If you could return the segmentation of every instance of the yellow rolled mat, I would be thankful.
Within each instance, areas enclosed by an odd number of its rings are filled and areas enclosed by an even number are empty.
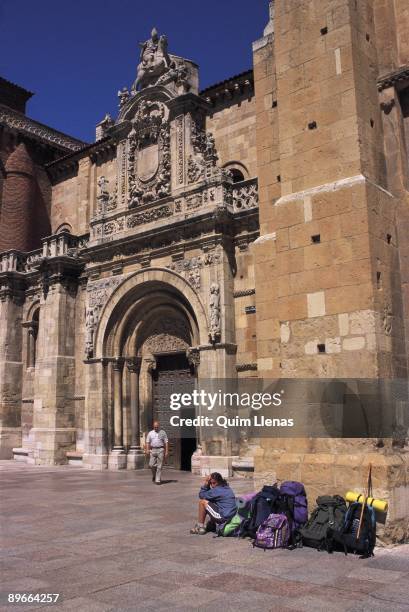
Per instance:
[[[384,500],[376,499],[372,497],[367,497],[366,504],[381,512],[386,512],[388,509],[388,502]],[[347,491],[345,498],[348,502],[362,502],[364,498],[364,494]]]

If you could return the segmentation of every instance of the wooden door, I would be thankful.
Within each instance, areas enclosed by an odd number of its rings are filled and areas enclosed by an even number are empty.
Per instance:
[[[153,376],[153,420],[158,420],[162,429],[166,430],[169,440],[169,457],[166,465],[181,470],[182,456],[181,458],[182,447],[180,433],[179,429],[170,425],[170,416],[181,413],[170,409],[170,395],[173,393],[190,393],[194,387],[194,379],[185,354],[174,354],[176,355],[157,356],[157,366]]]

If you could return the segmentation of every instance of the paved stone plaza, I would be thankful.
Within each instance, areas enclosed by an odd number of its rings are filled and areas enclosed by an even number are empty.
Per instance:
[[[1,587],[3,610],[37,609],[35,605],[5,606],[4,594],[8,592],[45,592],[60,593],[62,603],[51,606],[56,610],[108,611],[113,610],[299,610],[318,611],[409,610],[409,546],[378,550],[374,559],[364,560],[338,553],[331,556],[307,548],[294,551],[263,551],[252,548],[248,541],[189,535],[189,529],[195,517],[197,490],[201,479],[189,473],[166,470],[165,477],[170,480],[160,487],[152,485],[149,471],[94,472],[72,467],[30,467],[9,461],[1,461],[1,483],[2,569]],[[231,483],[236,492],[252,489],[244,480]]]

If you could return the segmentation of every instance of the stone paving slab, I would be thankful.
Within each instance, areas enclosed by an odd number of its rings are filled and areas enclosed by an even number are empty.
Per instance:
[[[5,605],[4,595],[1,610],[35,610],[50,608],[56,611],[104,612],[128,610],[214,611],[312,611],[409,611],[409,545],[388,549],[377,549],[375,558],[365,560],[341,553],[331,555],[306,548],[294,550],[260,551],[244,540],[189,535],[189,529],[196,519],[198,490],[201,480],[189,473],[168,471],[164,477],[174,481],[158,487],[152,484],[149,471],[96,472],[70,466],[54,467],[37,467],[0,460],[1,499],[0,508],[1,533],[0,592],[60,592],[62,600],[54,605]],[[251,490],[251,481],[232,479],[231,483],[237,494]]]

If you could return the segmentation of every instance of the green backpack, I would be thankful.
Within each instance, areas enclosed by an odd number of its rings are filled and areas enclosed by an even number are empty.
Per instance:
[[[228,537],[229,536],[237,536],[240,525],[243,519],[237,512],[230,521],[225,524],[223,528],[219,533],[220,536]]]

